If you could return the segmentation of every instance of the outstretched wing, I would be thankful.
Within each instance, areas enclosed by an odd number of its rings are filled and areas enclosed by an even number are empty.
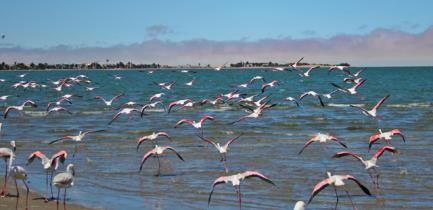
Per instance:
[[[273,185],[275,185],[271,180],[259,172],[257,171],[246,171],[242,173],[241,172],[241,177],[242,175],[243,179],[245,179],[253,177],[257,177],[264,181]]]
[[[143,157],[140,165],[139,171],[140,173],[145,162],[148,158],[156,153],[155,149],[153,149],[151,150],[144,155]]]
[[[339,158],[347,156],[351,156],[362,162],[363,161],[362,157],[356,154],[349,152],[339,152],[337,153],[331,157],[334,158]]]
[[[373,108],[374,109],[378,109],[385,101],[387,99],[391,96],[389,95],[388,95],[384,97],[379,101],[378,102]]]
[[[208,202],[208,206],[210,205],[211,197],[213,193],[215,186],[219,185],[220,184],[226,183],[227,182],[227,178],[226,176],[222,176],[218,178],[213,182],[212,187],[212,189],[209,195]]]
[[[399,153],[399,150],[394,147],[387,145],[385,146],[383,146],[377,150],[378,151],[374,154],[373,158],[379,159],[378,158],[385,152],[383,151],[388,151],[394,153]]]
[[[183,161],[184,161],[184,160],[180,154],[172,147],[168,146],[163,147],[164,149],[165,151],[165,149],[173,151],[178,157],[180,159]]]
[[[313,190],[310,198],[307,204],[309,204],[316,195],[321,191],[331,184],[331,180],[328,178],[327,178],[316,184]]]
[[[36,151],[32,153],[28,156],[26,165],[27,165],[31,164],[34,160],[35,158],[39,158],[40,160],[47,159],[48,159],[43,153],[39,151]]]
[[[354,177],[350,175],[347,175],[346,178],[353,181],[361,188],[364,193],[370,196],[371,196],[371,194],[368,188],[361,183]]]

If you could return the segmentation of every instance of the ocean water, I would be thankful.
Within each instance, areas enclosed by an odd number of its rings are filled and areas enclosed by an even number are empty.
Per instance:
[[[350,174],[356,177],[374,193],[373,197],[365,196],[354,183],[347,182],[356,205],[360,209],[430,209],[433,204],[432,158],[433,110],[433,67],[400,67],[372,68],[367,69],[361,76],[367,80],[355,96],[340,93],[334,94],[332,100],[324,99],[326,107],[322,108],[316,99],[306,97],[299,107],[282,99],[289,96],[298,97],[303,92],[311,90],[321,93],[327,93],[333,90],[332,82],[344,85],[342,72],[332,72],[329,76],[324,68],[312,72],[310,78],[302,78],[292,72],[273,72],[267,69],[213,71],[202,69],[183,73],[178,70],[158,70],[151,74],[138,70],[104,71],[65,70],[59,71],[31,71],[23,79],[16,76],[24,72],[0,71],[0,78],[8,81],[0,84],[0,95],[12,95],[7,101],[0,101],[1,112],[9,105],[17,105],[28,99],[35,100],[39,107],[26,109],[21,113],[11,112],[7,119],[0,120],[3,125],[0,138],[0,147],[8,146],[10,140],[15,140],[18,145],[15,164],[25,165],[27,156],[36,149],[50,156],[60,149],[66,149],[71,155],[76,144],[81,146],[75,158],[68,157],[67,163],[73,162],[76,167],[75,186],[68,190],[68,201],[102,209],[208,209],[207,200],[213,181],[224,173],[224,168],[215,149],[211,146],[207,147],[196,135],[197,131],[189,126],[173,127],[182,118],[197,120],[204,114],[214,116],[215,120],[204,123],[204,135],[223,142],[239,134],[243,134],[230,148],[227,156],[230,175],[247,170],[258,170],[275,182],[276,187],[254,178],[246,180],[242,185],[242,204],[244,209],[291,209],[297,200],[307,201],[315,184],[325,178],[327,171],[337,174]],[[109,98],[119,93],[126,94],[114,103],[115,108],[127,101],[146,103],[151,95],[160,92],[166,92],[165,104],[178,99],[190,98],[197,101],[235,90],[236,86],[258,75],[263,76],[269,81],[276,79],[280,83],[277,87],[267,89],[264,95],[271,94],[270,99],[278,105],[266,111],[261,118],[242,121],[233,125],[228,124],[247,113],[234,104],[225,104],[217,106],[201,106],[168,114],[161,109],[149,112],[141,119],[138,115],[122,116],[111,125],[106,125],[118,110],[106,107],[100,100],[93,99],[98,95]],[[335,135],[348,145],[349,150],[369,159],[380,146],[376,145],[368,152],[368,140],[379,128],[386,130],[399,127],[407,139],[406,144],[397,136],[390,142],[402,152],[396,155],[386,153],[379,159],[380,191],[375,190],[368,174],[361,163],[350,157],[335,160],[330,158],[335,152],[346,150],[337,144],[330,143],[323,147],[316,143],[312,144],[299,156],[298,152],[309,138],[319,132]],[[167,131],[172,137],[172,142],[162,138],[157,144],[172,146],[184,157],[185,163],[169,152],[161,157],[161,176],[155,176],[157,170],[156,159],[151,158],[145,163],[142,173],[137,172],[142,156],[153,147],[152,142],[144,142],[136,152],[136,139],[153,131]],[[237,197],[231,184],[216,186],[209,209],[237,209]],[[45,116],[47,102],[67,93],[83,96],[71,99],[73,104],[64,104],[74,115],[62,113]],[[53,90],[49,80],[86,74],[93,83],[87,85],[76,85],[59,92]],[[31,189],[43,193],[45,189],[45,174],[38,161],[27,167]],[[332,188],[327,188],[314,198],[308,209],[332,209],[335,203],[335,194]],[[380,120],[369,119],[348,104],[355,104],[370,107],[387,94],[392,95],[379,110]],[[76,135],[79,130],[95,130],[106,129],[106,132],[90,134],[82,143],[63,143],[48,145],[48,142],[64,135]],[[47,88],[26,89],[10,87],[13,83],[22,80],[48,84]],[[245,89],[240,88],[240,92],[248,95],[260,93],[261,82],[257,81]],[[172,91],[162,90],[152,83],[173,81],[177,82]],[[350,209],[351,205],[344,192],[340,191],[340,209]],[[183,84],[196,77],[192,88]],[[85,91],[86,86],[98,87],[93,92]],[[114,80],[112,75],[123,75],[123,80]]]

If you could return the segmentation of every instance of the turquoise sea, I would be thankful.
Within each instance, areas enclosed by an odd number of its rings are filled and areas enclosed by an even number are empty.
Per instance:
[[[68,201],[102,209],[208,209],[207,200],[213,181],[224,173],[223,165],[219,161],[219,155],[212,146],[207,147],[196,135],[197,131],[189,126],[174,127],[177,121],[183,118],[195,120],[206,114],[214,116],[216,120],[204,122],[204,135],[222,142],[242,133],[242,137],[232,144],[227,155],[229,174],[250,170],[258,170],[275,182],[274,187],[258,179],[248,179],[242,186],[242,204],[244,209],[292,209],[295,202],[299,200],[307,201],[315,184],[326,177],[326,170],[336,174],[352,174],[373,191],[374,197],[365,196],[353,183],[348,182],[356,205],[360,209],[430,209],[433,205],[433,152],[432,148],[433,120],[433,67],[369,67],[361,76],[367,80],[355,96],[338,92],[330,99],[323,99],[326,106],[322,108],[316,99],[307,97],[302,100],[300,107],[284,100],[287,96],[297,97],[306,91],[313,90],[319,93],[330,93],[334,88],[331,82],[350,87],[342,81],[345,75],[338,71],[328,74],[325,68],[313,71],[308,79],[293,72],[274,72],[269,69],[228,70],[193,69],[186,73],[179,70],[159,69],[150,74],[146,71],[132,70],[106,70],[10,71],[0,72],[0,79],[6,79],[0,85],[0,95],[12,95],[6,101],[0,101],[0,113],[9,105],[17,105],[28,99],[34,100],[39,106],[35,108],[25,108],[23,112],[11,112],[8,118],[0,120],[3,125],[0,138],[0,147],[8,147],[10,139],[17,142],[16,164],[25,165],[27,156],[36,149],[50,155],[61,149],[65,149],[72,155],[75,145],[81,145],[74,159],[70,154],[66,162],[73,162],[76,167],[75,186],[68,190]],[[198,101],[237,89],[237,85],[248,82],[252,77],[262,75],[267,81],[278,80],[279,86],[267,89],[263,96],[271,94],[270,98],[277,106],[265,111],[261,118],[242,121],[233,125],[227,124],[248,113],[233,102],[217,105],[198,106],[168,114],[161,108],[150,111],[141,119],[139,115],[122,116],[111,125],[107,125],[119,105],[130,100],[145,104],[152,94],[165,92],[164,103],[186,98]],[[324,149],[317,143],[311,144],[301,155],[297,154],[305,142],[318,132],[332,134],[348,145],[348,149],[369,159],[380,146],[374,145],[372,151],[368,151],[368,137],[377,132],[379,128],[385,131],[395,128],[400,128],[406,138],[405,144],[398,135],[390,143],[402,152],[395,155],[386,152],[379,160],[380,182],[380,194],[375,191],[368,174],[361,163],[352,158],[331,159],[331,155],[344,150],[339,144],[329,143]],[[161,176],[155,176],[157,168],[156,159],[151,158],[145,163],[142,173],[138,172],[140,161],[144,154],[154,146],[146,141],[136,152],[136,139],[153,131],[166,131],[172,136],[172,141],[161,139],[157,144],[173,146],[183,157],[185,162],[180,161],[175,155],[168,153],[161,157]],[[238,209],[236,195],[231,184],[216,186],[209,209]],[[72,98],[72,104],[64,104],[73,114],[57,113],[45,117],[46,103],[64,94],[76,94],[83,97]],[[45,189],[45,173],[38,162],[27,166],[31,190],[43,193]],[[335,203],[335,194],[333,188],[322,190],[309,205],[309,209],[332,209]],[[60,92],[53,90],[50,81],[85,74],[93,82],[65,88]],[[370,107],[387,94],[392,95],[379,110],[380,120],[368,118],[348,105],[353,104]],[[50,145],[47,143],[64,135],[77,135],[79,130],[94,130],[105,129],[105,132],[91,134],[80,144],[69,142]],[[32,81],[48,86],[33,89],[11,88],[12,84],[21,80]],[[108,99],[119,93],[125,93],[119,100],[114,102],[114,108],[108,108],[99,100],[93,98],[98,95]],[[240,88],[239,93],[250,95],[260,93],[261,82],[257,81],[247,88]],[[176,81],[173,90],[163,90],[152,83]],[[341,191],[339,209],[351,209],[351,204]],[[196,78],[192,88],[183,84]],[[93,92],[86,91],[84,87],[97,87]],[[122,80],[114,80],[114,75],[122,75]],[[361,68],[349,68],[353,73]],[[28,74],[23,78],[16,76],[23,73]]]

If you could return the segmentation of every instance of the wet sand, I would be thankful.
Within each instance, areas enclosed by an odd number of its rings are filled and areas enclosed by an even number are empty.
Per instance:
[[[17,200],[16,194],[16,190],[12,180],[9,180],[8,191],[9,195],[6,197],[0,197],[0,209],[5,210],[25,209],[26,195],[26,190],[18,180],[18,184],[20,196]],[[56,199],[49,202],[45,203],[42,194],[34,192],[30,188],[29,197],[29,210],[33,209],[48,210],[57,210]],[[69,210],[92,210],[89,208],[75,204],[70,203],[71,201],[67,199],[67,204],[66,208]],[[61,195],[62,199],[59,204],[59,210],[64,210],[63,203],[63,196]],[[3,182],[3,178],[0,182],[0,186],[3,186],[4,180]],[[16,208],[17,202],[18,200],[18,208]]]

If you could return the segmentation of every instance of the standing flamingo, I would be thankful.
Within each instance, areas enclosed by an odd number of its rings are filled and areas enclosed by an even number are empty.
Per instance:
[[[8,148],[0,148],[0,158],[3,158],[5,162],[5,168],[4,185],[2,190],[0,194],[1,197],[3,197],[7,196],[7,187],[8,173],[13,161],[15,157],[14,152],[15,154],[16,148],[16,146],[15,141],[11,141],[10,144],[12,147],[12,149]]]
[[[11,176],[14,180],[16,188],[17,204],[18,205],[18,201],[19,197],[20,197],[18,187],[17,180],[22,180],[26,188],[26,210],[28,209],[28,202],[29,188],[26,182],[28,176],[26,171],[23,167],[19,166],[12,166],[10,169],[10,178]],[[16,205],[16,209],[18,209],[18,206],[17,207]]]
[[[66,189],[72,187],[74,184],[75,169],[73,164],[68,164],[66,172],[63,172],[56,175],[53,179],[53,185],[58,188],[57,201],[57,210],[59,209],[60,191],[61,188],[64,188],[64,197],[63,199],[64,209],[66,209]]]

